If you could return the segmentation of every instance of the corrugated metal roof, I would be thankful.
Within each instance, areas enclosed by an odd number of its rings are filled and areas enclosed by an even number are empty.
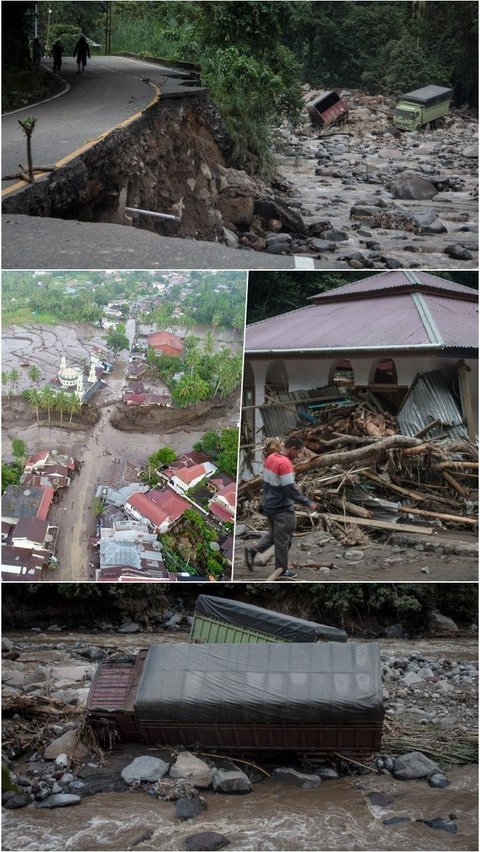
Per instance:
[[[378,291],[389,291],[404,288],[411,289],[412,285],[416,285],[421,289],[431,288],[437,290],[443,290],[447,293],[463,294],[472,298],[479,294],[471,288],[426,272],[414,270],[414,272],[402,270],[394,270],[373,275],[369,277],[313,296],[311,300],[316,302],[321,300],[334,299],[340,299],[345,296],[361,295]]]
[[[436,420],[440,421],[442,425],[433,428],[428,434],[429,438],[439,435],[447,435],[452,438],[468,438],[467,430],[463,423],[463,416],[442,373],[438,371],[434,371],[419,376],[410,390],[397,416],[398,425],[402,434],[413,436],[424,427]]]
[[[369,350],[376,348],[392,351],[396,348],[407,349],[441,348],[445,346],[477,346],[478,309],[475,304],[464,300],[434,295],[423,295],[422,299],[428,310],[432,307],[432,322],[438,331],[437,342],[433,343],[412,293],[392,293],[375,296],[370,299],[320,303],[259,322],[246,327],[246,353],[275,352],[342,351],[347,352]]]
[[[119,541],[110,538],[108,539],[101,539],[100,544],[100,568],[123,566],[140,569],[140,556],[135,542]]]
[[[278,406],[270,406],[266,405],[259,409],[264,426],[264,432],[267,437],[280,436],[301,424],[306,425],[295,411]],[[290,392],[280,392],[275,395],[280,402],[292,403],[292,408],[299,409],[310,400],[321,398],[332,402],[346,398],[334,384],[322,387],[306,390],[298,390]]]

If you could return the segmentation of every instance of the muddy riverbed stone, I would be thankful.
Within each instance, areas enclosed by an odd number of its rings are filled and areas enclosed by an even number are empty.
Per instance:
[[[213,788],[216,792],[229,793],[249,793],[252,789],[252,785],[247,775],[242,770],[226,770],[218,769],[213,778]]]
[[[80,804],[81,800],[80,796],[73,794],[62,793],[49,796],[48,798],[41,802],[35,802],[34,807],[38,809],[42,808],[49,809],[72,806],[75,805]]]
[[[429,827],[433,829],[442,830],[448,833],[452,834],[456,834],[458,830],[458,826],[456,824],[453,820],[439,817],[436,817],[432,819],[417,819],[416,822],[423,823]]]
[[[182,798],[177,800],[175,804],[175,814],[180,820],[185,821],[194,818],[203,812],[207,807],[207,806],[203,799],[197,796],[193,798]]]
[[[394,777],[401,780],[408,780],[418,778],[424,778],[436,773],[440,773],[439,767],[432,760],[422,753],[418,752],[409,752],[396,758],[393,770]]]
[[[167,774],[169,766],[165,761],[155,757],[146,755],[135,758],[133,761],[121,770],[121,777],[125,782],[130,784],[136,781],[158,781]]]
[[[203,832],[191,835],[185,838],[185,849],[191,852],[214,852],[219,849],[223,848],[229,844],[229,840],[222,834],[215,832]]]
[[[65,753],[70,758],[74,757],[78,758],[85,757],[88,752],[87,748],[79,741],[78,730],[76,729],[67,732],[55,740],[45,749],[44,756],[45,760],[56,760],[56,758]]]
[[[272,781],[304,789],[317,788],[321,783],[321,778],[315,774],[311,775],[297,771],[296,769],[280,767],[279,768],[275,768],[272,774]]]
[[[189,781],[197,787],[202,788],[208,788],[212,783],[215,769],[211,767],[204,761],[198,758],[189,752],[186,751],[179,754],[175,763],[170,769],[170,778],[183,778]]]

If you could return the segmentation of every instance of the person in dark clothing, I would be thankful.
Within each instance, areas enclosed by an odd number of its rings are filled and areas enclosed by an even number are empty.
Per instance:
[[[280,578],[295,579],[296,573],[288,569],[288,555],[291,545],[295,528],[294,502],[303,504],[313,511],[318,505],[305,496],[296,488],[293,462],[301,452],[304,445],[301,438],[294,436],[286,440],[284,453],[274,452],[268,455],[264,462],[263,511],[268,520],[269,529],[255,547],[248,547],[245,551],[246,565],[253,572],[255,555],[263,552],[273,545],[275,549],[275,569],[281,569]]]
[[[90,50],[86,38],[82,35],[78,41],[75,47],[73,55],[77,57],[77,66],[78,68],[77,73],[83,73],[85,69],[87,62],[87,57],[91,58]]]
[[[61,71],[62,61],[63,47],[60,41],[57,39],[54,43],[52,47],[50,55],[53,59],[53,71]]]
[[[39,39],[35,37],[32,42],[32,54],[33,64],[36,70],[40,70],[41,60],[44,54],[43,47]]]

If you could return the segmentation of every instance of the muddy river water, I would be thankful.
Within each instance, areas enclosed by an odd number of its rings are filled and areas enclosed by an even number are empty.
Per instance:
[[[110,792],[84,798],[79,806],[70,809],[36,810],[31,806],[18,810],[3,810],[3,850],[10,850],[176,850],[185,849],[185,837],[195,833],[209,831],[219,832],[228,838],[230,850],[359,850],[477,850],[477,766],[460,766],[447,770],[450,786],[444,789],[431,789],[425,780],[402,781],[374,772],[324,781],[317,789],[303,790],[277,784],[267,779],[255,783],[251,794],[241,796],[215,794],[211,791],[204,791],[208,809],[190,822],[179,822],[173,804],[155,799],[142,792]],[[72,664],[71,652],[80,644],[93,642],[127,651],[161,641],[186,641],[186,634],[169,636],[150,633],[130,636],[115,634],[93,635],[89,632],[38,633],[34,639],[30,633],[9,632],[8,636],[21,652],[20,661],[32,668],[40,661],[58,665]],[[424,653],[430,660],[439,656],[465,660],[476,660],[476,641],[470,637],[456,640],[428,639],[411,642],[403,640],[381,640],[382,651],[392,654]],[[121,768],[138,754],[155,754],[155,749],[138,745],[117,746],[109,761],[110,767]],[[438,818],[453,818],[458,830],[455,835],[417,821]],[[372,804],[367,795],[374,792],[385,793],[391,802],[384,806]],[[384,821],[396,817],[409,818],[401,823],[385,825]]]

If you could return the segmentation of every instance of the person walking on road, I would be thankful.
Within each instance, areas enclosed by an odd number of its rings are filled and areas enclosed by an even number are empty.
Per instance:
[[[38,37],[35,37],[32,42],[32,58],[34,67],[36,70],[40,70],[40,66],[44,53],[43,47]]]
[[[90,50],[85,36],[82,35],[75,46],[73,56],[77,58],[77,73],[83,73],[87,64],[87,57],[91,58]]]
[[[263,552],[273,545],[275,550],[275,570],[280,572],[279,578],[293,579],[298,575],[294,572],[288,569],[288,556],[295,528],[294,502],[303,504],[313,511],[317,508],[317,504],[301,493],[295,486],[295,476],[292,462],[300,455],[304,446],[302,439],[297,436],[293,436],[285,442],[285,453],[273,452],[265,458],[263,478],[263,511],[269,523],[269,530],[254,547],[248,547],[245,551],[245,558],[248,569],[253,572],[256,554]]]
[[[53,70],[58,72],[61,70],[62,62],[63,46],[58,38],[54,43],[52,47],[50,55],[53,59]]]

